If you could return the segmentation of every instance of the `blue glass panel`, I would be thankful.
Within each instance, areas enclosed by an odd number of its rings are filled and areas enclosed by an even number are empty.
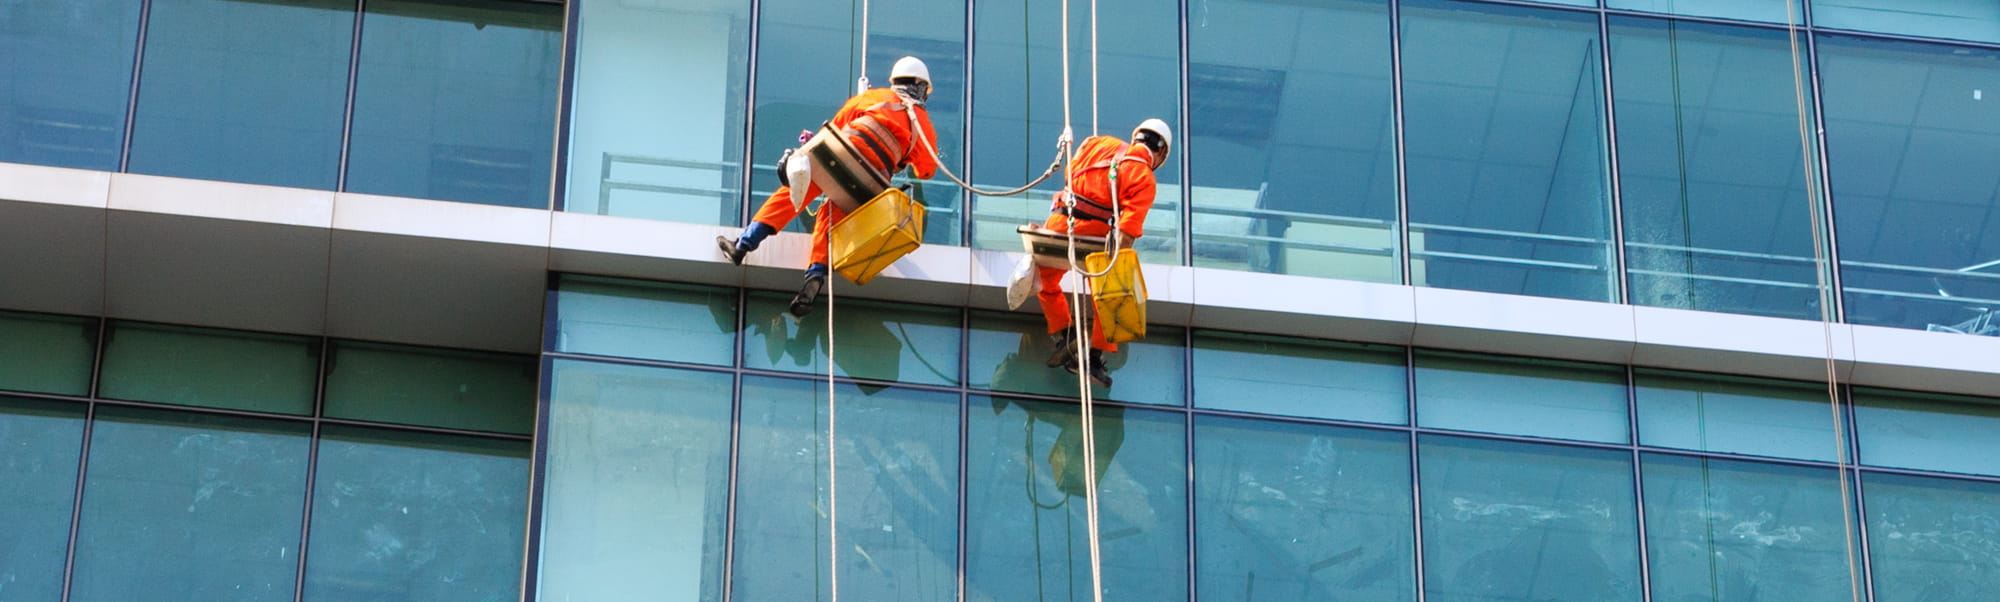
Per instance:
[[[1642,600],[1636,516],[1630,452],[1431,436],[1419,439],[1426,600],[1441,602],[1504,600]]]
[[[1848,544],[1841,535],[1848,530],[1839,478],[1829,469],[1649,454],[1642,459],[1652,596],[1654,600],[1744,600],[1809,602],[1852,599],[1849,579]]]
[[[975,389],[1060,396],[1072,398],[1080,396],[1076,374],[1044,364],[1054,349],[1042,319],[1025,314],[975,311],[971,314],[968,347],[968,385]],[[1120,344],[1118,352],[1105,355],[1105,367],[1114,380],[1113,388],[1092,387],[1095,399],[1178,406],[1186,404],[1182,375],[1186,369],[1183,329],[1150,325],[1147,339]]]
[[[562,206],[572,211],[712,224],[737,224],[741,219],[741,171],[749,45],[751,0],[678,0],[674,2],[582,2],[575,32],[575,60],[566,195]]]
[[[1951,46],[1823,35],[1818,41],[1830,165],[1847,321],[1853,323],[2000,336],[1992,309],[2000,305],[2000,229],[1984,225],[2000,214],[1999,173],[1990,167],[2000,160],[2000,114],[1988,109],[1985,90],[2000,90],[2000,52]]]
[[[732,596],[744,600],[831,600],[827,505],[833,477],[838,479],[839,579],[841,597],[857,600],[954,601],[957,591],[958,398],[949,394],[845,385],[838,390],[837,471],[829,473],[825,443],[827,409],[825,382],[754,377],[744,380]]]
[[[1389,16],[1386,1],[1342,0],[1307,4],[1250,0],[1220,0],[1189,3],[1189,123],[1185,148],[1191,162],[1192,228],[1194,265],[1401,283],[1396,226],[1396,172]]]
[[[1878,466],[2000,476],[2000,441],[1992,436],[2000,426],[2000,400],[1875,390],[1860,390],[1855,395],[1855,427],[1861,463]]]
[[[1415,598],[1415,556],[1411,506],[1409,440],[1405,433],[1198,416],[1195,425],[1195,484],[1198,599],[1288,602],[1302,600],[1407,600]]]
[[[1713,17],[1783,24],[1803,22],[1803,0],[1605,0],[1608,8],[1702,17]]]
[[[1056,154],[1056,143],[1064,124],[1063,90],[1062,17],[1059,4],[1032,0],[983,0],[975,4],[973,128],[972,182],[986,188],[1010,188],[1026,184],[1044,171]],[[1095,6],[1108,25],[1098,29],[1097,97],[1093,100],[1088,3],[1070,2],[1070,121],[1077,141],[1094,134],[1125,137],[1145,118],[1163,118],[1185,139],[1180,123],[1179,10],[1175,3],[1152,0],[1103,0]],[[1025,223],[1042,223],[1049,214],[1052,193],[1064,187],[1059,175],[1023,195],[1003,198],[980,197],[974,201],[971,245],[977,248],[1016,250],[1023,248],[1014,228]],[[1145,222],[1146,236],[1133,244],[1147,263],[1180,264],[1180,172],[1184,153],[1176,149],[1167,164],[1155,173],[1158,186],[1156,201]]]
[[[1415,364],[1416,396],[1418,424],[1425,427],[1617,443],[1629,442],[1628,406],[1624,371],[1618,367],[1546,360],[1536,360],[1428,352],[1418,352]]]
[[[331,190],[336,186],[355,18],[352,0],[288,0],[284,2],[244,2],[228,0],[159,0],[151,4],[129,168],[137,173]]]
[[[124,0],[70,0],[41,2],[12,2],[0,7],[0,161],[111,171],[118,170],[131,82],[141,3]]]
[[[99,395],[105,398],[307,415],[312,414],[320,366],[320,342],[304,337],[114,321],[105,345]]]
[[[834,334],[836,370],[843,375],[857,378],[954,386],[958,381],[961,328],[959,309],[870,301],[847,298],[838,300],[839,320]],[[824,305],[804,320],[796,319],[785,312],[791,296],[753,291],[746,302],[745,367],[789,371],[826,376],[827,324]]]
[[[1640,370],[1635,377],[1639,442],[1646,446],[1833,462],[1837,453],[1833,413],[1825,385],[1672,372]]]
[[[972,602],[1031,600],[1088,600],[1092,598],[1084,454],[1078,406],[975,396],[970,401],[968,432],[967,562],[965,599]],[[1095,413],[1103,592],[1106,600],[1187,600],[1187,470],[1183,417],[1177,414],[1101,405]]]
[[[1614,18],[1610,23],[1630,302],[1645,305],[1818,320],[1822,316],[1814,247],[1815,202],[1807,197],[1802,151],[1801,112],[1811,110],[1810,92],[1801,100],[1794,76],[1791,44],[1782,31],[1652,19]]]
[[[97,339],[98,319],[6,312],[0,312],[0,389],[81,396],[88,395]]]
[[[1401,5],[1412,283],[1424,286],[1603,301],[1615,299],[1601,65],[1597,17],[1584,13],[1438,0],[1411,0]]]
[[[1986,599],[2000,589],[2000,572],[1992,569],[2000,563],[2000,486],[1988,483],[1870,473],[1863,476],[1874,600],[1885,602],[1919,602]]]
[[[59,600],[62,594],[64,569],[85,416],[84,405],[0,397],[0,484],[0,515],[8,518],[0,523],[0,594],[11,600]]]
[[[1958,0],[1812,0],[1814,22],[1817,26],[1865,31],[1990,42],[2000,41],[2000,3]]]
[[[516,434],[533,434],[537,365],[530,356],[342,341],[335,341],[325,384],[324,415],[328,417]]]
[[[860,12],[863,3],[857,0],[763,0],[760,6],[760,31],[752,156],[751,213],[778,188],[775,162],[785,149],[798,146],[800,130],[812,130],[831,117],[856,90],[861,39]],[[965,77],[965,3],[922,0],[873,0],[867,45],[870,87],[887,87],[890,67],[902,56],[914,56],[926,62],[934,89],[925,107],[938,134],[935,143],[946,167],[963,176]],[[923,183],[922,201],[928,205],[925,243],[960,244],[962,193],[941,174]],[[788,228],[794,231],[809,231],[813,217],[802,213]]]
[[[561,70],[563,6],[554,4],[491,0],[447,3],[407,0],[367,1],[356,86],[346,188],[355,192],[535,208],[548,208],[558,85]]]
[[[317,458],[310,546],[304,588],[304,599],[431,602],[508,600],[518,598],[528,490],[529,443],[327,426],[322,432]]]
[[[186,600],[292,601],[298,562],[311,426],[301,423],[100,406],[94,424],[77,538],[71,600],[117,602],[158,598],[164,591]]]
[[[1345,344],[1282,337],[1199,331],[1194,340],[1194,403],[1196,407],[1405,425],[1408,421],[1407,372],[1403,347]]]
[[[719,365],[732,365],[737,324],[736,289],[573,276],[564,276],[555,297],[555,331],[548,342],[552,351]]]
[[[732,380],[729,374],[560,360],[551,362],[545,486],[539,566],[539,600],[617,600],[650,599],[713,602],[721,599],[728,493]]]

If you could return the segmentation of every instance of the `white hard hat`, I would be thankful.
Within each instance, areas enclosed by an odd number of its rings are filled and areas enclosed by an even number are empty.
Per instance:
[[[931,84],[931,80],[926,63],[917,58],[910,56],[905,56],[898,60],[892,68],[889,79],[892,84],[902,79],[911,78],[919,80],[928,88]]]
[[[1149,118],[1137,126],[1132,133],[1133,142],[1140,142],[1144,133],[1158,140],[1159,147],[1153,149],[1157,155],[1154,159],[1156,167],[1164,162],[1171,149],[1172,141],[1172,134],[1167,122],[1157,118]]]

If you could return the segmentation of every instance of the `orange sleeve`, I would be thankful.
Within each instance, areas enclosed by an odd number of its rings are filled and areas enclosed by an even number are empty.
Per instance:
[[[1157,184],[1152,168],[1133,162],[1123,162],[1125,166],[1119,169],[1119,186],[1120,222],[1117,229],[1128,238],[1135,240],[1142,236],[1145,220],[1155,201]]]
[[[911,125],[921,128],[923,137],[922,141],[913,141],[905,146],[911,149],[909,160],[911,166],[918,178],[927,179],[933,177],[938,166],[936,146],[938,142],[936,131],[926,109],[919,106],[912,109],[916,123]]]

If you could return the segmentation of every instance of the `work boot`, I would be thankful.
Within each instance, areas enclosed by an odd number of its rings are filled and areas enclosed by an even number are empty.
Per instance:
[[[741,265],[744,256],[758,247],[762,240],[775,233],[775,229],[760,222],[753,221],[744,228],[738,238],[734,239],[718,236],[715,241],[722,253],[735,265]]]
[[[1075,328],[1069,328],[1049,335],[1054,349],[1045,363],[1049,368],[1071,366],[1075,363],[1075,346],[1077,338],[1077,332]]]
[[[790,303],[788,310],[793,316],[803,318],[811,313],[827,283],[828,273],[825,264],[812,264],[806,271],[803,284],[800,291]]]
[[[1113,381],[1105,367],[1102,350],[1091,348],[1089,352],[1089,380],[1098,387],[1110,389]],[[1078,374],[1078,367],[1076,363],[1072,362],[1065,365],[1065,369],[1072,374]]]

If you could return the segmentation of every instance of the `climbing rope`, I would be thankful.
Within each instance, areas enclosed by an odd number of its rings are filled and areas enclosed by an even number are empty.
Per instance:
[[[1856,561],[1855,539],[1856,527],[1849,480],[1849,447],[1846,437],[1846,423],[1840,407],[1832,328],[1835,303],[1828,273],[1830,267],[1826,243],[1830,240],[1829,225],[1817,203],[1823,196],[1816,173],[1808,118],[1805,73],[1807,67],[1799,46],[1799,19],[1794,10],[1793,0],[1786,0],[1787,18],[1786,24],[1794,89],[1794,97],[1801,147],[1802,167],[1812,232],[1816,285],[1820,295],[1826,383],[1836,446],[1836,473],[1839,483],[1844,529],[1842,533],[1852,601],[1862,601],[1862,585]]]
[[[1061,2],[1062,18],[1062,79],[1064,126],[1061,137],[1062,159],[1065,174],[1062,199],[1067,219],[1066,240],[1068,267],[1079,274],[1078,285],[1070,291],[1071,326],[1077,330],[1074,339],[1080,405],[1086,506],[1086,518],[1093,602],[1102,602],[1103,594],[1099,510],[1098,474],[1094,416],[1094,400],[1090,382],[1091,364],[1089,349],[1091,326],[1085,323],[1085,313],[1082,302],[1083,292],[1089,289],[1089,275],[1077,265],[1075,199],[1072,183],[1076,174],[1075,155],[1069,149],[1072,143],[1071,90],[1069,40],[1069,0]],[[1091,0],[1092,28],[1092,80],[1091,99],[1094,131],[1097,106],[1096,0]],[[1121,163],[1115,160],[1110,167],[1113,215],[1110,223],[1114,230],[1119,217],[1116,175]]]

